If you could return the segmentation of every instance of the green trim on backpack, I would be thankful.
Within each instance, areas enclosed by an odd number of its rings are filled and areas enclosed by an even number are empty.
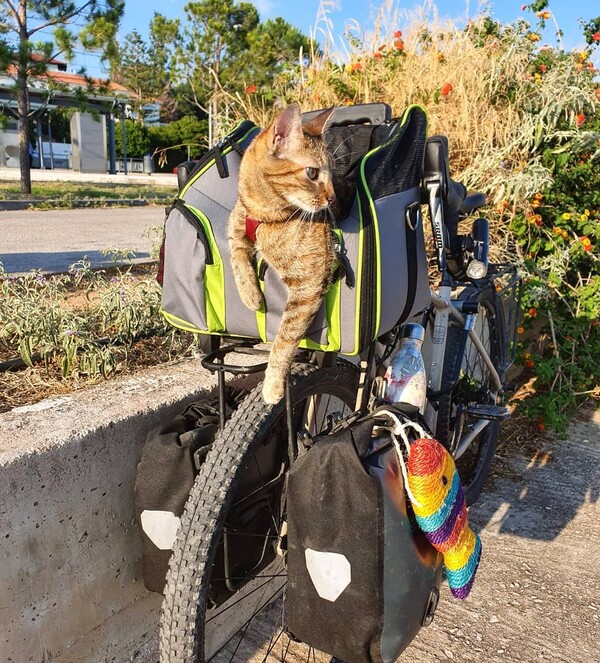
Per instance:
[[[256,319],[258,332],[260,337],[263,342],[267,342],[267,321],[264,300],[260,309],[256,311]],[[256,267],[256,274],[259,286],[264,298],[265,285],[265,281],[259,278],[260,270],[264,261],[262,257],[258,259]]]
[[[362,159],[360,163],[360,177],[365,191],[367,195],[369,206],[373,218],[375,243],[376,287],[376,308],[375,313],[376,323],[374,326],[374,336],[371,341],[375,339],[380,325],[381,315],[381,255],[379,229],[379,223],[374,202],[367,184],[365,172],[365,167],[367,160],[384,148],[396,140],[395,133],[390,139],[368,152]],[[406,123],[413,109],[419,109],[423,111],[427,123],[427,114],[424,108],[417,104],[413,104],[406,109],[402,117],[398,130]],[[362,215],[359,205],[360,227],[360,231],[361,239],[359,253],[359,266],[362,266],[362,232],[363,228]],[[360,312],[360,305],[357,306],[356,337],[358,343],[358,336]],[[357,289],[357,295],[361,294],[359,286]],[[357,353],[355,345],[355,354]]]
[[[210,168],[215,165],[215,159],[213,158],[197,173],[188,181],[178,195],[179,198],[183,198],[184,195],[193,183]],[[245,140],[255,131],[260,131],[260,127],[254,126],[235,143],[240,144]],[[232,151],[233,147],[228,145],[221,153],[224,156]],[[242,125],[244,121],[240,121],[234,130],[235,131]]]
[[[222,258],[209,220],[203,212],[191,205],[185,204],[199,220],[209,243],[213,259],[213,264],[206,264],[204,281],[207,331],[212,332],[225,332],[226,311],[224,274]]]

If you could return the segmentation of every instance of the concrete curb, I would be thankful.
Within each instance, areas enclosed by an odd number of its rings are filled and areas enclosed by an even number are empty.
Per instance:
[[[1,660],[16,663],[44,661],[100,663],[140,660],[132,655],[145,640],[155,636],[160,598],[146,592],[141,579],[141,543],[134,517],[133,490],[137,462],[148,430],[180,411],[185,403],[216,386],[216,378],[200,367],[198,360],[189,360],[151,369],[78,392],[0,414],[0,597]],[[251,364],[257,359],[245,358]]]
[[[113,206],[132,207],[167,204],[171,202],[174,196],[167,196],[162,198],[128,199],[77,199],[73,201],[71,206],[75,208],[100,207],[109,207]],[[0,200],[0,211],[15,211],[35,209],[39,207],[46,209],[57,209],[61,207],[63,201],[52,199],[36,199],[34,200]]]

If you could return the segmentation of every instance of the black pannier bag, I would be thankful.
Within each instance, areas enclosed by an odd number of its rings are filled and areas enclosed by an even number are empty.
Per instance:
[[[188,405],[182,413],[155,428],[148,433],[137,469],[134,492],[136,518],[142,532],[144,584],[148,590],[163,593],[166,574],[181,514],[200,467],[212,445],[219,423],[219,396],[207,396]],[[227,415],[232,412],[247,393],[244,389],[226,386]]]
[[[336,109],[324,137],[330,151],[334,154],[333,179],[339,202],[334,211],[340,269],[300,347],[356,355],[378,337],[425,308],[430,300],[426,255],[420,208],[420,192],[427,123],[425,112],[420,107],[411,106],[400,119],[383,124],[340,126],[335,125],[336,113],[348,108]],[[189,174],[167,216],[165,228],[162,313],[171,324],[186,331],[223,336],[245,337],[270,342],[276,336],[287,298],[286,290],[279,276],[257,255],[257,277],[265,299],[265,309],[257,312],[245,308],[239,296],[231,269],[227,227],[229,214],[236,200],[239,165],[244,152],[261,129],[245,120],[221,143],[207,153]]]
[[[287,568],[287,629],[292,636],[347,663],[392,663],[408,645],[422,626],[431,622],[437,603],[441,578],[442,558],[418,528],[404,489],[402,474],[389,432],[381,432],[375,439],[371,435],[377,418],[375,414],[335,429],[333,433],[316,437],[310,449],[293,464],[289,474],[287,500],[288,537]],[[402,412],[386,405],[401,418]]]

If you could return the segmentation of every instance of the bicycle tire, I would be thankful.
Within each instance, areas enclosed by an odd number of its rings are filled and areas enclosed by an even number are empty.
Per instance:
[[[244,478],[255,461],[263,486],[265,501],[270,501],[271,497],[263,478],[257,458],[259,452],[286,455],[281,446],[287,448],[286,408],[283,402],[273,406],[264,405],[259,384],[246,398],[216,438],[196,480],[185,508],[170,563],[162,609],[160,632],[160,662],[165,663],[205,663],[219,644],[205,644],[213,636],[205,627],[205,620],[218,618],[219,612],[208,618],[210,595],[216,585],[227,578],[213,578],[213,571],[219,564],[225,533],[230,536],[226,519],[235,517],[235,507],[247,498],[241,497]],[[302,409],[297,406],[312,396],[333,396],[352,410],[356,396],[358,371],[353,365],[341,361],[336,367],[320,368],[310,365],[294,365],[292,372],[292,394],[297,413]],[[252,583],[261,575],[257,575],[234,595],[244,592],[252,595]],[[268,539],[273,538],[270,524],[265,539],[265,551],[270,546]],[[285,502],[284,488],[278,499],[282,515]],[[259,598],[257,608],[251,619],[269,603],[259,606],[263,599]],[[286,475],[289,468],[289,461],[283,468]],[[237,612],[243,611],[244,606],[238,605]],[[276,584],[284,580],[267,580]],[[273,571],[273,578],[280,576]],[[238,581],[234,576],[229,581]],[[229,636],[223,633],[222,639]]]
[[[458,381],[452,384],[455,362],[462,336],[462,326],[451,320],[448,329],[448,336],[442,378],[441,395],[439,402],[436,435],[437,439],[449,449],[452,445],[452,436],[454,432],[456,409],[459,404],[497,404],[497,397],[490,391],[489,373],[471,341],[467,339]],[[479,496],[490,470],[499,435],[499,422],[491,421],[473,441],[465,453],[455,461],[463,487],[467,505],[473,504]],[[471,287],[464,290],[458,298],[464,300],[478,299],[479,305],[478,323],[481,327],[477,332],[502,380],[506,341],[505,336],[503,311],[492,288],[480,289]],[[467,426],[476,419],[465,416],[458,434],[458,440]]]

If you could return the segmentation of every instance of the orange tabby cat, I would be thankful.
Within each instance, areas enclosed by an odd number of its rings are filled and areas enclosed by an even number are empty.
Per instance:
[[[259,310],[263,301],[252,259],[257,250],[271,267],[277,271],[288,291],[288,298],[278,332],[272,346],[262,392],[266,403],[275,404],[284,396],[286,378],[299,342],[305,335],[331,282],[335,258],[329,220],[329,206],[336,200],[331,178],[329,156],[320,136],[332,110],[325,112],[302,126],[300,106],[293,104],[280,114],[278,118],[251,143],[242,160],[239,177],[238,199],[229,218],[229,237],[233,273],[241,299],[250,310]]]

